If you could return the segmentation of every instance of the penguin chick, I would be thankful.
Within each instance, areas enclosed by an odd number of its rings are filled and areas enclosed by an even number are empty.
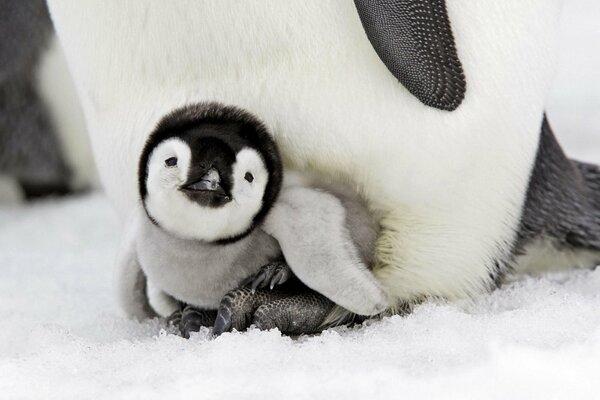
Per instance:
[[[283,266],[282,255],[277,241],[260,228],[260,224],[276,198],[281,186],[281,165],[276,148],[258,121],[248,120],[232,122],[232,116],[222,121],[208,119],[187,128],[172,130],[159,126],[155,140],[149,143],[141,161],[140,174],[140,192],[145,213],[140,220],[137,250],[140,263],[148,279],[148,292],[150,304],[164,317],[175,311],[180,301],[207,310],[215,310],[224,295],[258,272],[262,266],[269,266],[265,271],[274,271],[274,265]],[[288,272],[278,275],[278,282],[289,276]]]
[[[293,321],[293,333],[314,332],[335,305],[329,298],[352,311],[370,315],[385,307],[385,295],[367,268],[365,248],[370,255],[374,247],[374,230],[366,247],[356,243],[362,240],[348,231],[344,201],[318,189],[289,184],[278,201],[282,183],[282,168],[277,149],[265,127],[248,113],[216,104],[204,104],[178,110],[163,120],[149,140],[140,158],[139,187],[142,204],[119,260],[118,287],[121,303],[127,313],[139,318],[151,315],[152,309],[162,316],[177,315],[181,303],[188,305],[180,317],[184,335],[216,319],[215,331],[219,333],[233,328],[244,329],[253,319],[253,313],[260,311],[257,326],[282,327],[284,321]],[[285,261],[288,255],[293,262],[290,267],[303,283],[296,281],[290,291],[251,291],[251,295],[239,296],[233,291],[249,281],[254,288],[284,283],[292,274]],[[349,206],[349,214],[355,214]]]

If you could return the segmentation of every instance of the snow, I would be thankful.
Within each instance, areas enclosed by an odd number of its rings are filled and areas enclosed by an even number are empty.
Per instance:
[[[570,155],[580,159],[600,163],[600,26],[597,21],[600,16],[600,2],[593,0],[566,0],[564,4],[564,12],[561,19],[562,29],[558,35],[559,57],[557,70],[548,108],[548,115],[555,132]]]
[[[120,233],[118,220],[107,201],[100,193],[81,197],[46,201],[22,207],[0,207],[0,399],[28,398],[71,399],[257,398],[409,398],[571,399],[596,398],[600,392],[600,269],[522,278],[466,306],[430,303],[420,306],[408,317],[392,317],[357,328],[337,328],[316,336],[291,339],[275,331],[226,334],[214,340],[205,330],[187,340],[166,333],[156,320],[140,323],[124,319],[118,312],[112,298],[112,268]],[[600,162],[600,57],[598,53],[600,34],[596,21],[600,8],[595,0],[570,0],[566,5],[565,28],[561,38],[561,61],[549,108],[549,116],[568,152],[586,160]]]
[[[103,195],[95,194],[73,199],[48,201],[25,207],[0,210],[0,321],[0,398],[146,398],[183,397],[190,393],[202,398],[286,398],[292,395],[299,398],[351,398],[410,395],[431,398],[522,398],[531,396],[587,398],[600,391],[600,311],[600,269],[517,280],[465,308],[444,304],[425,304],[407,317],[392,317],[357,328],[336,328],[318,336],[290,339],[275,331],[226,334],[214,341],[206,330],[187,340],[165,333],[158,321],[139,323],[120,317],[111,297],[112,265],[119,238],[118,220]]]

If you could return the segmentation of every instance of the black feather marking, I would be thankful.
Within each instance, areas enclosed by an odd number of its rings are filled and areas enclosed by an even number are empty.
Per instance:
[[[228,148],[236,152],[245,147],[250,147],[256,150],[262,157],[269,175],[261,210],[256,214],[250,227],[247,231],[233,237],[216,241],[217,244],[227,244],[238,240],[246,236],[258,225],[263,221],[278,197],[282,183],[282,164],[278,149],[267,128],[259,119],[247,112],[236,107],[223,105],[217,102],[192,104],[175,110],[163,118],[149,137],[142,152],[138,166],[138,185],[140,197],[143,205],[147,192],[146,184],[147,176],[147,165],[153,149],[160,143],[169,138],[178,137],[185,141],[195,139],[215,141],[219,141],[227,144]],[[227,190],[232,183],[227,181],[228,177],[224,177],[223,184]]]
[[[454,111],[464,99],[466,91],[466,81],[461,62],[458,56],[448,15],[445,0],[355,0],[355,4],[367,36],[376,52],[388,69],[405,87],[411,93],[426,105],[443,110]]]
[[[531,177],[522,216],[516,249],[517,255],[528,244],[537,238],[547,238],[559,248],[578,249],[600,251],[600,170],[598,166],[568,159],[554,136],[548,120],[544,117],[539,147]]]

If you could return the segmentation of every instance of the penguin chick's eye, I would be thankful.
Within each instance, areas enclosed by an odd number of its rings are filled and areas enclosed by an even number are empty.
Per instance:
[[[246,180],[251,183],[252,181],[253,183],[254,178],[252,174],[250,172],[246,172],[245,177],[244,176],[245,180]]]
[[[165,165],[168,167],[173,167],[177,165],[177,161],[178,161],[176,157],[171,157],[165,160]]]

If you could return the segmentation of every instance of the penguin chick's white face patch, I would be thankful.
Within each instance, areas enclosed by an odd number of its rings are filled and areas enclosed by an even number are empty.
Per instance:
[[[261,156],[255,149],[244,148],[235,155],[235,160],[231,166],[230,191],[220,186],[221,181],[226,179],[215,168],[207,168],[206,174],[196,181],[190,182],[190,173],[195,167],[191,149],[185,141],[172,137],[159,144],[151,154],[147,168],[147,194],[144,200],[147,212],[160,226],[175,235],[183,238],[201,240],[209,242],[231,238],[243,234],[252,226],[253,220],[263,205],[263,197],[268,181],[268,172]],[[207,195],[217,195],[221,201],[217,204],[206,204],[195,198]]]
[[[240,206],[240,210],[251,214],[240,214],[240,218],[253,218],[261,208],[263,203],[262,199],[268,182],[268,173],[263,160],[257,151],[251,148],[243,148],[236,156],[236,161],[233,166],[233,182],[232,195],[235,202]]]

